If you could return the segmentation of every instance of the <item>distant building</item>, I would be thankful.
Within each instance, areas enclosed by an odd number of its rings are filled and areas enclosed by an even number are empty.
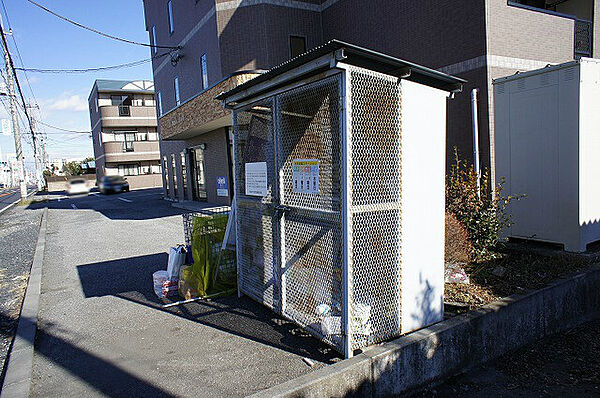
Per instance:
[[[269,69],[332,39],[338,39],[461,77],[468,80],[463,92],[448,102],[447,139],[447,162],[452,162],[453,147],[457,146],[463,159],[471,159],[472,153],[471,107],[469,91],[474,88],[480,89],[479,110],[481,160],[484,166],[493,166],[493,78],[575,59],[600,55],[600,10],[598,0],[431,0],[409,1],[387,0],[268,0],[230,1],[144,0],[146,26],[152,45],[180,47],[169,56],[165,48],[152,48],[154,80],[158,101],[162,161],[165,165],[165,191],[173,199],[192,199],[223,203],[228,202],[228,197],[218,196],[224,176],[231,189],[232,157],[230,152],[231,116],[213,97],[255,76],[259,70]]]
[[[89,103],[91,126],[97,178],[99,179],[106,175],[120,175],[126,177],[132,189],[136,189],[162,186],[159,144],[153,82],[147,81],[96,80],[89,97]]]

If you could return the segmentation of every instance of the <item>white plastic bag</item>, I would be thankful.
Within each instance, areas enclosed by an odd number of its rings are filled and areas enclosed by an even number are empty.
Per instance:
[[[167,276],[170,281],[178,280],[179,276],[180,268],[184,263],[186,255],[185,246],[179,245],[180,246],[170,248],[169,253],[167,272]]]

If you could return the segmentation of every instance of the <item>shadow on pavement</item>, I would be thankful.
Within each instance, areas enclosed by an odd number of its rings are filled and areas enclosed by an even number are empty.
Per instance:
[[[74,210],[95,210],[111,220],[143,220],[161,218],[185,213],[185,211],[171,206],[171,202],[165,201],[162,197],[162,189],[158,188],[148,189],[136,190],[124,193],[104,195],[94,191],[87,195],[86,194],[69,196],[64,192],[55,192],[38,194],[38,198],[44,196],[48,199],[45,201],[34,202],[28,205],[27,209],[37,209],[45,207],[51,209]]]
[[[37,325],[38,329],[35,340],[35,346],[36,353],[43,356],[54,364],[59,366],[104,394],[113,397],[133,396],[174,397],[170,393],[120,368],[111,362],[96,356],[84,350],[56,335],[52,330],[52,325],[44,326]],[[37,326],[27,318],[21,318],[19,322],[26,322],[25,329]],[[0,321],[5,322],[8,317],[0,312]],[[29,338],[28,344],[34,344]],[[28,338],[21,335],[22,338]]]
[[[113,296],[173,314],[228,333],[264,344],[324,363],[331,363],[340,356],[333,349],[310,335],[292,322],[282,319],[270,310],[246,297],[238,298],[234,296],[185,304],[177,307],[163,308],[163,304],[178,300],[175,296],[172,301],[168,299],[158,299],[153,290],[152,273],[165,268],[168,258],[166,252],[148,255],[82,265],[77,267],[80,281],[85,297]]]

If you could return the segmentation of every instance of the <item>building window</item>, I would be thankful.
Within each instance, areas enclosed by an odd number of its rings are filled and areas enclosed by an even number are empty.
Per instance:
[[[134,101],[133,95],[112,95],[110,96],[111,100],[111,105],[116,106],[125,105],[130,107],[133,103],[133,99]]]
[[[207,90],[208,86],[208,80],[207,61],[206,54],[201,55],[201,63],[202,83],[202,88]]]
[[[163,112],[162,99],[161,92],[158,92],[157,95],[158,106],[159,116],[162,116]]]
[[[170,196],[169,189],[169,178],[168,169],[169,171],[167,157],[165,156],[163,156],[163,169],[165,181],[165,188],[166,196]]]
[[[176,105],[179,106],[181,102],[180,99],[179,82],[178,77],[175,77],[174,81],[175,95]]]
[[[186,156],[185,151],[181,151],[181,161],[182,181],[182,190],[183,198],[185,201],[187,194],[187,177],[186,160]]]
[[[121,176],[135,176],[139,175],[139,164],[121,164],[119,165],[118,166],[118,174]]]
[[[157,46],[156,48],[157,43],[156,36],[156,27],[153,25],[151,29],[151,43],[153,47],[152,49],[153,53],[156,53],[157,51]]]
[[[136,140],[136,135],[135,131],[130,133],[124,133],[123,147],[123,151],[126,152],[133,152],[134,150],[134,143]]]
[[[175,154],[172,154],[171,157],[172,173],[173,183],[173,187],[174,197],[178,196],[177,192],[178,190],[177,178],[176,165],[176,161]]]
[[[289,38],[290,52],[290,58],[294,58],[306,52],[306,38],[301,36],[290,36]]]
[[[168,18],[169,26],[169,32],[172,34],[174,31],[174,23],[173,14],[172,1],[170,0],[167,3]]]

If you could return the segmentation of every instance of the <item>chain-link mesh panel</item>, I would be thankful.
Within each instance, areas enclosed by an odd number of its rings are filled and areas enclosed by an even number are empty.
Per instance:
[[[342,327],[342,267],[340,219],[338,214],[323,214],[319,216],[298,210],[293,210],[285,214],[285,252],[286,300],[285,315],[305,326],[314,334],[342,350],[343,346]]]
[[[279,161],[284,173],[283,190],[283,203],[289,206],[340,211],[340,166],[340,76],[336,75],[298,88],[281,95],[278,102],[279,131],[279,141],[280,145]],[[319,187],[318,194],[298,192],[293,191],[292,176],[293,161],[301,159],[314,159],[319,161]]]
[[[265,203],[271,203],[273,200],[275,187],[273,186],[276,176],[274,161],[273,127],[272,114],[272,100],[266,100],[243,111],[235,113],[234,131],[236,136],[237,144],[235,149],[237,152],[235,169],[236,171],[236,187],[238,198],[249,198],[255,200],[259,200]],[[257,162],[266,162],[267,168],[267,195],[262,198],[253,196],[249,197],[245,193],[246,184],[245,186],[246,163],[255,163]]]
[[[245,294],[274,309],[279,296],[276,270],[278,249],[274,243],[279,241],[277,235],[277,221],[274,217],[272,204],[275,193],[275,178],[276,174],[273,139],[272,100],[265,100],[250,107],[243,111],[239,111],[234,113],[236,174],[237,227],[238,247],[237,245],[240,288]],[[263,197],[246,195],[246,163],[265,162],[267,167],[267,194]]]
[[[258,301],[272,308],[276,308],[279,292],[277,280],[274,241],[278,241],[274,236],[276,232],[273,220],[273,211],[264,204],[254,201],[246,201],[240,200],[238,204],[239,213],[237,217],[238,223],[238,245],[237,250],[242,252],[238,258],[240,271],[240,287],[244,293]]]
[[[401,333],[400,312],[401,266],[400,262],[401,226],[400,200],[401,196],[401,147],[400,86],[397,78],[358,68],[350,68],[350,72],[351,168],[351,217],[350,322],[352,334],[352,348],[359,348],[397,336]]]
[[[351,323],[353,348],[359,348],[397,336],[401,332],[400,315],[401,302],[400,291],[401,276],[400,261],[400,245],[399,238],[400,210],[389,210],[354,214],[352,218],[353,232],[353,248],[352,253],[353,263],[351,280],[352,284],[352,300]]]
[[[351,126],[352,190],[352,205],[356,206],[387,203],[398,203],[400,199],[401,170],[400,165],[400,115],[399,110],[400,94],[398,80],[393,77],[361,69],[352,68],[350,72],[351,96]]]
[[[341,196],[341,171],[340,90],[341,80],[340,75],[335,75],[286,92],[278,98],[277,105],[279,152],[278,157],[283,176],[282,183],[282,203],[292,209],[285,213],[284,231],[285,265],[284,271],[286,278],[285,293],[285,315],[305,326],[315,335],[343,350],[342,319],[342,248],[340,206]],[[293,162],[306,159],[318,161],[319,179],[318,192],[299,192],[293,186]]]

